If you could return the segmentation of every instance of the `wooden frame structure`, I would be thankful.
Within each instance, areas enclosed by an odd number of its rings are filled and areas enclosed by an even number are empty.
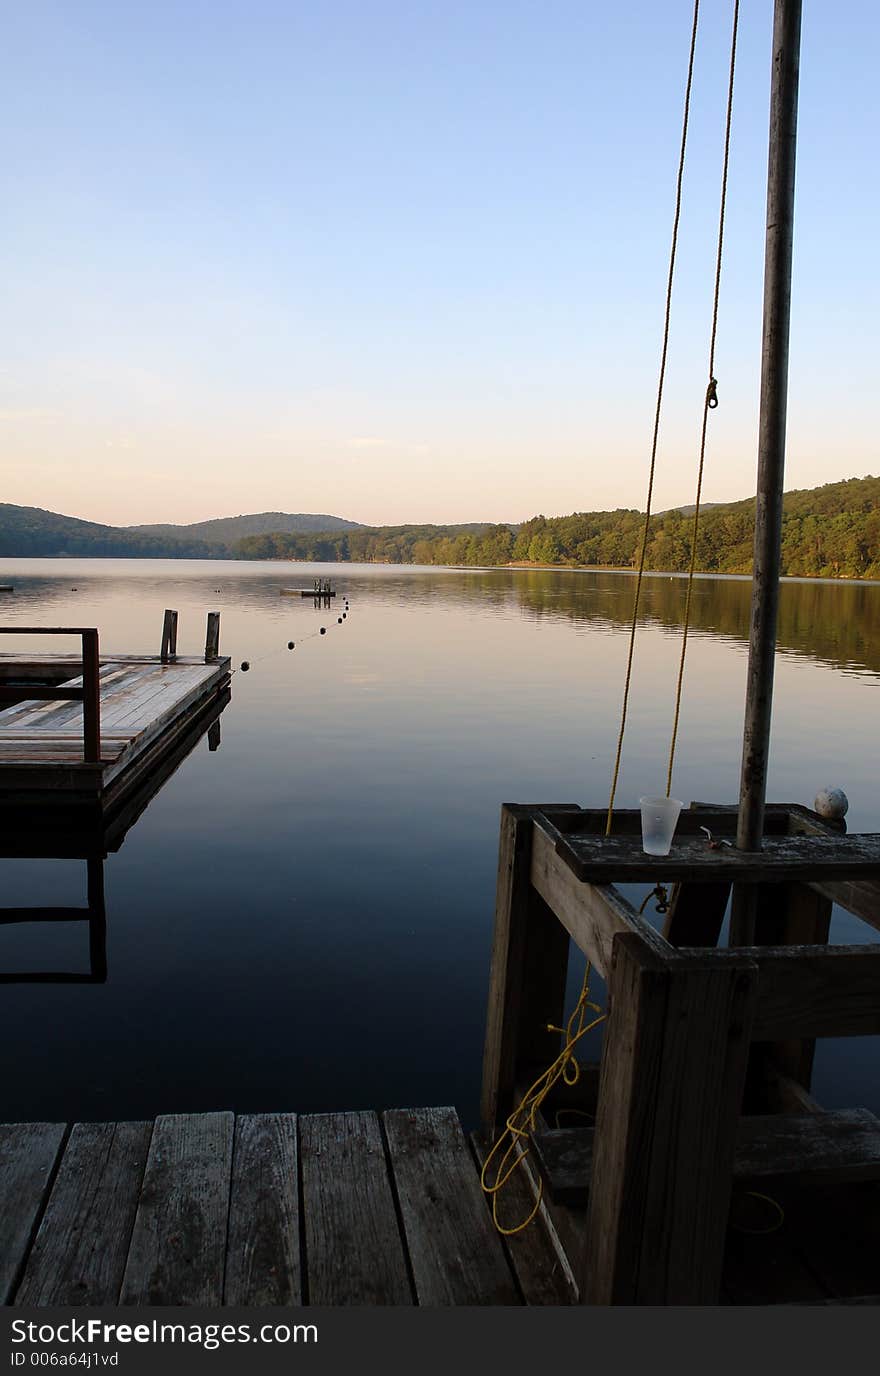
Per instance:
[[[98,763],[101,757],[99,659],[99,638],[97,628],[80,628],[60,627],[49,628],[8,626],[0,628],[0,634],[25,635],[80,635],[82,644],[82,685],[73,685],[67,682],[57,685],[28,685],[28,699],[83,701],[83,760],[87,763]],[[22,695],[20,691],[0,683],[0,704],[18,701]]]
[[[715,838],[735,834],[737,809],[694,806],[681,817],[679,836],[668,859],[642,855],[638,813],[616,813],[617,838],[603,840],[605,814],[569,805],[503,806],[482,1098],[483,1132],[492,1140],[503,1126],[519,1092],[559,1051],[546,1025],[562,1026],[570,940],[607,982],[608,994],[583,1255],[569,1257],[584,1304],[717,1303],[740,1122],[747,1085],[758,1082],[757,1107],[785,1113],[819,1109],[808,1095],[814,1038],[880,1034],[880,945],[830,946],[827,942],[833,900],[880,929],[880,836],[847,837],[803,807],[770,805],[765,812],[765,850],[754,854],[709,845],[700,828],[707,825]],[[733,882],[754,884],[758,914],[754,946],[714,949]],[[663,935],[654,929],[610,880],[675,879],[677,885]]]

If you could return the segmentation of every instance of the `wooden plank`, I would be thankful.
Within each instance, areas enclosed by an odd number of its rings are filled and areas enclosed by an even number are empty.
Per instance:
[[[635,934],[623,934],[615,938],[594,1150],[584,1282],[580,1290],[587,1303],[711,1303],[717,1300],[738,1117],[745,1074],[758,971],[746,957],[721,961],[704,951],[697,960],[661,961]]]
[[[123,1305],[220,1305],[222,1298],[233,1143],[233,1113],[217,1113],[168,1115],[156,1118],[119,1301]]]
[[[672,971],[663,1040],[663,1077],[656,1112],[651,1164],[652,1185],[647,1197],[637,1293],[639,1303],[716,1303],[719,1294],[738,1125],[748,1060],[751,1025],[756,1000],[758,971],[746,957],[737,964],[716,962],[706,954],[689,968]]]
[[[838,904],[876,930],[880,930],[880,880],[861,880],[827,881],[812,883],[811,886],[816,892],[830,901]]]
[[[830,1113],[753,1115],[739,1119],[733,1177],[740,1181],[771,1177],[786,1178],[786,1182],[803,1186],[880,1179],[880,1120],[865,1109],[856,1109]],[[588,1201],[595,1139],[594,1129],[587,1127],[540,1130],[532,1135],[535,1154],[553,1199],[562,1204],[583,1205]]]
[[[732,847],[710,848],[704,839],[676,838],[668,856],[653,856],[643,853],[638,837],[560,837],[559,852],[578,878],[596,884],[615,882],[696,882],[769,883],[875,877],[880,871],[880,834],[766,837],[762,851],[739,851]]]
[[[82,708],[79,702],[41,702],[31,697],[15,706],[0,712],[0,729],[5,735],[12,727],[30,732],[41,731],[53,732],[68,727],[71,731],[77,730],[82,737]],[[99,683],[102,694],[109,696],[116,691],[122,691],[126,683],[134,682],[142,671],[139,667],[114,665],[104,665],[99,674]],[[83,692],[82,675],[64,681],[63,686]]]
[[[134,736],[140,727],[151,722],[174,701],[182,697],[194,687],[211,680],[214,667],[204,665],[186,668],[169,665],[158,668],[150,668],[139,677],[138,682],[109,697],[103,713],[107,724],[117,730],[124,730]]]
[[[16,1297],[17,1305],[115,1305],[119,1294],[152,1128],[148,1123],[132,1122],[74,1125]]]
[[[693,802],[681,814],[676,829],[676,836],[702,837],[702,827],[708,827],[714,836],[732,838],[736,834],[737,816],[737,805],[721,805],[703,802]],[[553,808],[545,806],[541,810],[549,823],[566,836],[584,835],[596,838],[605,838],[608,808],[596,809],[567,808],[563,814],[557,815]],[[616,837],[641,837],[641,809],[614,809],[612,835]],[[790,835],[789,820],[790,804],[768,804],[764,826],[766,835]]]
[[[561,1024],[568,960],[568,935],[530,883],[531,853],[533,835],[532,810],[514,805],[502,806],[495,913],[483,1064],[481,1115],[483,1130],[490,1139],[512,1108],[512,1095],[520,1064],[536,1060],[551,1061],[557,1053],[559,1039],[546,1031],[547,1023]]]
[[[880,1034],[880,945],[867,946],[769,947],[740,948],[731,956],[742,955],[755,962],[759,971],[758,1001],[753,1032],[754,1040],[777,1041],[789,1038]],[[727,952],[715,952],[712,959],[726,959]],[[698,955],[700,951],[682,950],[681,955]]]
[[[230,702],[231,696],[228,680],[213,689],[208,697],[194,704],[190,712],[172,722],[163,733],[148,744],[103,788],[102,803],[108,822],[106,840],[108,850],[118,849],[120,843],[117,825],[118,810],[122,810],[126,830],[201,739]]]
[[[532,1142],[541,1173],[552,1198],[559,1203],[578,1206],[587,1205],[589,1198],[595,1130],[592,1126],[538,1130],[532,1136]]]
[[[66,1124],[25,1123],[21,1124],[0,1124],[0,1305],[10,1303],[45,1201],[48,1195],[66,1129]]]
[[[101,760],[101,700],[99,638],[97,629],[83,633],[82,639],[83,659],[82,690],[83,694],[83,757],[85,761],[95,762]]]
[[[221,660],[215,665],[203,667],[204,678],[187,692],[154,718],[130,743],[118,758],[104,772],[105,788],[140,755],[150,743],[160,736],[169,725],[203,704],[225,685],[228,678],[229,660]]]
[[[822,946],[828,943],[832,914],[832,903],[808,885],[793,884],[782,886],[768,886],[763,891],[764,902],[758,904],[757,941],[773,945]],[[758,1104],[771,1112],[785,1111],[788,1092],[779,1097],[775,1089],[784,1087],[785,1081],[774,1081],[773,1069],[809,1090],[815,1053],[815,1038],[794,1038],[757,1046],[753,1050],[750,1076],[754,1092],[759,1095]],[[768,1062],[772,1073],[767,1073]]]
[[[525,1304],[531,1306],[576,1304],[577,1290],[573,1272],[555,1230],[548,1227],[547,1209],[540,1207],[535,1219],[521,1232],[511,1236],[502,1236],[502,1243]],[[514,1172],[505,1188],[498,1207],[498,1216],[506,1226],[511,1226],[528,1217],[535,1205],[535,1195],[530,1186],[530,1177],[523,1166]],[[482,1170],[489,1151],[487,1140],[478,1134],[470,1138],[478,1170]]]
[[[809,1115],[760,1115],[743,1118],[739,1125],[735,1175],[738,1180],[747,1180],[785,1177],[787,1181],[801,1185],[822,1185],[879,1179],[880,1175],[880,1120],[864,1108]]]
[[[316,1305],[412,1305],[413,1298],[378,1119],[376,1113],[337,1113],[300,1117],[303,1225],[305,1244],[308,1304]]]
[[[521,1303],[498,1235],[492,1223],[479,1182],[479,1177],[453,1108],[428,1108],[386,1112],[383,1118],[418,1302],[421,1306],[477,1305],[512,1305]]]
[[[224,1299],[225,1305],[257,1306],[299,1306],[302,1302],[298,1186],[297,1124],[295,1114],[240,1115],[236,1121],[225,1276]]]
[[[613,938],[620,932],[637,932],[651,950],[663,956],[675,956],[675,951],[612,885],[584,883],[578,878],[557,852],[554,833],[537,818],[532,841],[531,883],[602,977],[606,977],[609,967]]]

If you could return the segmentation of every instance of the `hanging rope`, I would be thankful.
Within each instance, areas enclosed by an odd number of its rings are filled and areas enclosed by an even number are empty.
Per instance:
[[[649,531],[661,412],[669,343],[672,297],[682,199],[682,194],[699,13],[699,0],[694,0],[693,20],[688,63],[671,243],[667,281],[663,336],[654,421],[647,497],[629,642],[625,682],[617,747],[610,791],[605,834],[610,835],[625,732],[635,646],[635,642]]]
[[[718,405],[715,363],[729,163],[739,11],[739,0],[734,0],[722,175],[708,369],[709,378],[703,408],[696,492],[692,528],[691,553],[688,577],[683,631],[667,775],[666,795],[670,797],[679,723],[697,552],[697,546],[709,411]]]
[[[591,965],[587,962],[579,998],[564,1029],[547,1024],[547,1031],[564,1034],[565,1042],[556,1059],[528,1089],[517,1107],[506,1120],[505,1129],[492,1148],[483,1165],[481,1173],[481,1188],[491,1199],[493,1221],[498,1232],[506,1236],[516,1235],[530,1224],[539,1211],[543,1196],[543,1181],[539,1180],[536,1200],[532,1209],[524,1219],[512,1226],[503,1225],[498,1216],[498,1200],[500,1193],[516,1171],[523,1166],[528,1150],[529,1135],[537,1127],[537,1115],[550,1090],[561,1080],[569,1086],[576,1085],[580,1076],[580,1066],[574,1054],[576,1044],[607,1016],[600,1006],[590,999]],[[490,1169],[500,1153],[493,1183],[489,1183]],[[597,1015],[586,1022],[587,1009]]]

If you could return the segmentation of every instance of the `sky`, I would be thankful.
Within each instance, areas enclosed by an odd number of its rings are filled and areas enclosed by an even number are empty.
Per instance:
[[[625,7],[584,0],[282,0],[31,0],[6,8],[0,68],[0,251],[0,499],[114,524],[192,520],[262,510],[327,512],[370,524],[506,520],[616,507],[644,507],[692,0],[633,0]],[[866,0],[804,5],[786,488],[878,472],[874,326],[880,305],[876,261],[879,8]],[[720,406],[711,418],[704,499],[719,502],[750,496],[755,486],[772,0],[742,0],[717,370]],[[703,0],[668,375],[655,496],[656,508],[693,501],[700,416],[705,387],[732,2]]]

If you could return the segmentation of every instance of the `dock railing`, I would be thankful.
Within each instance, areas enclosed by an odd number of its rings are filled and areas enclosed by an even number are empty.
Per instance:
[[[707,825],[715,837],[733,833],[736,810],[696,804],[682,816],[674,854],[658,860],[641,854],[638,812],[615,816],[617,838],[603,839],[605,814],[569,805],[506,805],[502,810],[498,881],[483,1077],[482,1130],[491,1141],[501,1131],[521,1089],[557,1055],[564,1008],[570,940],[607,982],[607,1008],[593,1141],[589,1201],[576,1256],[568,1256],[585,1304],[714,1304],[718,1300],[737,1140],[747,1078],[766,1061],[779,1099],[762,1110],[788,1115],[808,1093],[815,1037],[880,1035],[880,945],[828,946],[832,900],[880,929],[880,836],[846,837],[797,805],[769,805],[762,853],[708,848],[700,830]],[[714,949],[732,882],[756,883],[761,917],[755,946]],[[676,884],[664,935],[656,931],[614,885],[649,880]]]
[[[24,688],[12,687],[0,684],[0,705],[21,700],[23,696],[28,700],[58,700],[81,701],[83,705],[83,757],[85,763],[99,763],[101,754],[99,674],[99,640],[97,628],[0,626],[0,635],[77,635],[81,637],[82,651],[82,684],[78,686],[67,683],[56,685],[28,685]]]

